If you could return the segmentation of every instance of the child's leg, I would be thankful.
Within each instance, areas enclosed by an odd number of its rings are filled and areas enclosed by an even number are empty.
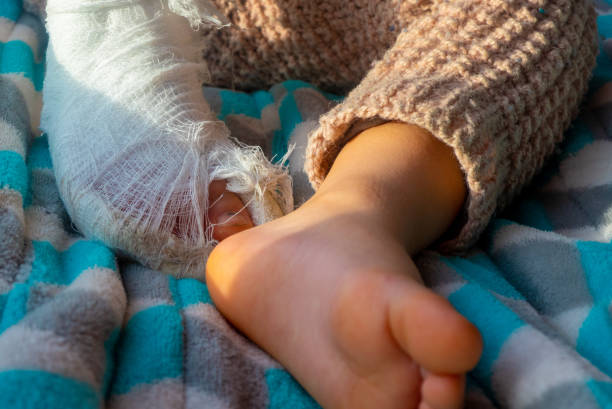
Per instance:
[[[395,408],[448,409],[462,407],[464,374],[478,362],[482,346],[478,331],[445,300],[424,287],[410,256],[432,242],[446,230],[463,204],[465,189],[462,175],[452,151],[421,129],[408,125],[391,123],[369,129],[351,141],[340,154],[321,189],[298,210],[282,218],[231,237],[220,244],[210,256],[207,268],[207,283],[216,305],[232,323],[281,362],[325,408]]]
[[[289,178],[282,169],[272,166],[257,149],[240,147],[230,140],[227,128],[216,117],[203,97],[201,85],[207,69],[202,59],[201,40],[191,26],[200,19],[206,20],[209,2],[205,0],[104,0],[47,0],[47,26],[50,37],[44,95],[42,126],[49,135],[50,149],[62,199],[75,225],[87,236],[96,238],[131,255],[151,267],[175,274],[204,277],[204,261],[217,238],[222,238],[233,231],[226,226],[213,230],[214,223],[227,218],[227,212],[239,212],[243,206],[227,194],[221,199],[211,217],[209,209],[221,195],[209,198],[209,185],[213,180],[227,181],[227,191],[235,192],[249,209],[254,222],[260,223],[292,210]]]

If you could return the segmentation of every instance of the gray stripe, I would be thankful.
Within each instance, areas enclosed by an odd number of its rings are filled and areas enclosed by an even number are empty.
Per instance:
[[[12,128],[17,135],[19,140],[22,141],[24,148],[28,144],[30,133],[30,122],[29,113],[26,101],[20,91],[12,81],[0,75],[0,105],[0,121],[9,125],[8,128]]]
[[[555,229],[572,229],[592,226],[596,227],[605,221],[606,212],[612,205],[612,186],[607,185],[581,189],[573,189],[566,192],[549,192],[540,195],[538,199],[544,206],[549,219]]]
[[[558,328],[553,325],[550,319],[541,315],[535,310],[533,306],[524,300],[519,300],[496,295],[496,298],[519,316],[525,322],[539,332],[545,335],[548,339],[557,340],[561,343],[569,343],[575,346],[576,338],[571,338],[571,337],[566,328]]]
[[[224,120],[232,136],[245,144],[253,146],[260,146],[264,152],[265,155],[269,156],[271,152],[271,147],[272,135],[266,135],[263,124],[260,119],[247,116],[243,114],[232,114],[226,116]]]
[[[606,213],[612,206],[612,185],[608,185],[604,186],[600,186],[582,190],[577,190],[572,193],[582,208],[591,218],[594,224],[597,226],[608,221],[606,217]]]
[[[16,280],[21,265],[24,261],[25,254],[24,237],[24,227],[14,211],[8,208],[0,207],[0,280],[8,284],[12,283]]]
[[[596,140],[607,140],[612,139],[612,134],[606,130],[611,128],[604,125],[612,120],[607,118],[612,114],[612,103],[605,104],[601,107],[596,108],[592,110],[585,110],[580,117],[587,125],[591,133],[592,137]]]
[[[273,98],[273,101],[278,105],[281,101],[287,94],[287,89],[283,86],[282,82],[281,84],[276,84],[271,87],[269,91]]]
[[[605,0],[592,0],[596,10],[599,14],[609,13],[612,12],[612,8],[607,4]]]
[[[484,391],[477,383],[472,376],[468,374],[467,379],[465,399],[464,407],[467,409],[496,409],[496,406],[491,402],[490,398],[486,395]]]
[[[197,388],[207,394],[218,396],[220,400],[232,408],[266,408],[268,403],[267,386],[265,379],[265,368],[258,364],[243,350],[237,347],[236,340],[230,338],[219,329],[217,325],[212,325],[200,317],[195,317],[191,314],[184,315],[185,334],[185,379],[188,386]],[[231,334],[235,334],[235,338],[242,338],[237,342],[250,343],[226,324]],[[252,353],[257,354],[262,354],[256,346],[252,345]]]
[[[212,111],[217,114],[221,113],[223,101],[220,95],[221,88],[209,87],[203,87],[202,91],[203,91],[204,98],[209,105]]]
[[[443,261],[442,256],[435,252],[431,251],[424,251],[414,259],[417,266],[425,283],[429,287],[440,287],[451,284],[461,284],[466,282],[453,268]]]
[[[55,297],[59,292],[65,288],[65,286],[53,285],[54,284],[37,283],[31,287],[28,295],[27,304],[27,311],[29,312],[34,310],[43,305]]]
[[[525,240],[525,242],[501,247],[498,251],[492,254],[492,258],[501,268],[507,281],[511,283],[526,299],[539,312],[550,315],[556,315],[575,307],[582,306],[592,303],[591,298],[580,261],[580,253],[572,243],[557,241]]]
[[[303,121],[312,120],[318,121],[319,117],[321,116],[331,109],[336,104],[323,96],[322,94],[311,88],[299,88],[294,91],[293,94],[295,101]]]
[[[569,383],[571,384],[559,385],[543,393],[538,400],[527,406],[525,409],[574,409],[578,408],[583,409],[601,409],[587,385],[580,383]]]
[[[109,306],[107,301],[94,292],[73,290],[60,292],[57,296],[29,313],[20,324],[27,327],[50,331],[66,340],[78,356],[87,361],[89,368],[97,383],[101,384],[104,375],[106,358],[104,344],[114,329],[120,326],[122,317],[116,317],[113,309]]]
[[[59,194],[55,181],[55,177],[51,169],[33,169],[31,173],[31,179],[32,205],[42,207],[47,211],[57,215],[59,219],[63,221],[65,227],[68,232],[72,230],[70,226],[69,218]]]
[[[135,263],[126,263],[121,266],[120,271],[121,271],[124,285],[129,302],[144,298],[160,300],[169,304],[174,304],[171,292],[168,286],[168,276],[156,271]]]

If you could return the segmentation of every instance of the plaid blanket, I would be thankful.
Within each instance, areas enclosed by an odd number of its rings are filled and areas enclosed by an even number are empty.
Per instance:
[[[105,245],[82,238],[71,224],[57,192],[46,136],[38,132],[44,64],[45,32],[38,18],[24,11],[21,0],[0,0],[0,408],[314,408],[319,407],[280,365],[237,332],[220,316],[211,301],[204,283],[193,279],[176,279],[116,257]],[[602,49],[585,108],[570,130],[558,154],[510,210],[494,219],[478,246],[466,257],[448,257],[425,251],[417,261],[427,283],[479,327],[484,339],[484,353],[477,367],[469,374],[467,408],[612,408],[612,317],[610,311],[612,287],[606,279],[612,270],[612,60],[612,6],[597,0]],[[208,101],[235,136],[247,143],[260,144],[269,155],[280,157],[292,143],[300,152],[319,115],[339,99],[300,81],[287,81],[268,90],[248,94],[213,88],[203,90]],[[298,204],[311,194],[298,154],[290,158]]]

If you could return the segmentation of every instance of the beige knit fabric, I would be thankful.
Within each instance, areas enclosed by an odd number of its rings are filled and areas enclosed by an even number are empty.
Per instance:
[[[211,44],[206,56],[216,85],[244,89],[261,88],[288,78],[307,80],[331,91],[343,91],[357,85],[343,102],[321,118],[320,127],[312,134],[307,152],[306,169],[315,188],[320,185],[347,139],[347,132],[354,123],[372,118],[403,121],[421,126],[453,148],[465,174],[469,193],[464,212],[465,221],[452,239],[441,245],[444,250],[462,250],[473,244],[496,210],[505,206],[541,167],[547,156],[551,154],[575,115],[595,61],[597,49],[595,15],[589,0],[308,0],[215,0],[218,6],[235,25],[229,29],[204,31],[203,36]]]

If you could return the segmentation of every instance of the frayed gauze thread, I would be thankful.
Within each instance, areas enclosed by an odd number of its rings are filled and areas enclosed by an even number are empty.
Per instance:
[[[290,177],[282,166],[270,164],[259,147],[247,147],[232,140],[224,123],[218,120],[202,96],[201,85],[207,74],[200,40],[193,29],[201,24],[226,25],[226,21],[207,0],[48,0],[47,25],[50,41],[47,57],[47,73],[43,93],[44,102],[41,127],[49,136],[50,150],[61,196],[74,223],[85,236],[96,238],[150,266],[178,276],[203,277],[207,257],[215,243],[207,218],[208,186],[212,180],[225,179],[229,190],[240,195],[257,225],[287,213],[293,209]]]

